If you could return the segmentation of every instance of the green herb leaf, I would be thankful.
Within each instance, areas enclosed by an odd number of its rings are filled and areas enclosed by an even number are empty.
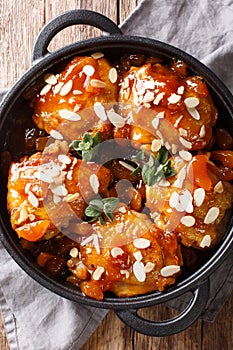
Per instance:
[[[98,151],[98,147],[95,147],[101,142],[99,133],[97,132],[93,137],[88,133],[86,132],[83,136],[82,140],[81,141],[77,140],[72,141],[72,145],[75,151],[80,155],[81,155],[84,161],[88,161],[92,160],[97,153]]]
[[[156,156],[157,161],[161,164],[165,164],[168,159],[168,151],[163,145],[158,152],[157,157]]]
[[[135,167],[135,170],[131,172],[131,175],[134,176],[138,174],[139,174],[140,170],[141,172],[141,167],[139,166],[138,165],[136,169]]]
[[[101,224],[104,224],[104,218],[103,213],[105,214],[107,218],[112,222],[114,218],[113,213],[119,203],[119,199],[114,197],[108,197],[110,198],[99,199],[95,199],[90,201],[88,206],[85,211],[85,214],[88,218],[88,222],[92,222],[98,219]]]

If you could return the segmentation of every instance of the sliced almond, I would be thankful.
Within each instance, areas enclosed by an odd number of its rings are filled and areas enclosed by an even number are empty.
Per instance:
[[[24,222],[28,219],[29,215],[25,207],[23,207],[22,209],[21,207],[19,218],[17,222],[18,226],[19,225]]]
[[[46,84],[42,89],[40,92],[41,97],[42,96],[46,94],[50,91],[51,87],[52,87],[51,84]]]
[[[64,84],[64,82],[60,82],[55,85],[53,90],[54,94],[58,94],[59,93],[61,89]]]
[[[123,117],[117,113],[112,110],[108,111],[107,110],[107,115],[109,120],[114,126],[118,128],[122,128],[125,124],[125,121]]]
[[[158,184],[160,185],[158,186],[165,187],[169,187],[170,186],[170,182],[164,179],[161,179]]]
[[[151,243],[150,240],[143,238],[138,238],[134,240],[133,243],[134,246],[139,249],[144,249],[149,247]]]
[[[179,137],[179,139],[182,145],[186,147],[187,149],[191,149],[192,147],[192,143],[188,141],[182,137]]]
[[[146,278],[146,274],[144,268],[144,264],[140,261],[136,261],[133,265],[133,272],[135,276],[139,282],[144,282]]]
[[[145,94],[143,99],[143,103],[148,103],[153,101],[154,99],[154,93],[150,91],[147,91],[149,92],[145,92],[147,93]]]
[[[61,197],[57,196],[58,195],[53,195],[53,201],[56,205],[57,204],[61,202]]]
[[[108,76],[111,83],[114,83],[112,84],[116,83],[118,76],[117,71],[114,67],[110,69],[109,72]]]
[[[163,98],[165,94],[165,92],[162,92],[158,94],[155,98],[153,102],[154,105],[158,105],[161,101]]]
[[[199,134],[200,138],[204,138],[206,134],[206,132],[205,125],[202,125],[200,129],[200,130]]]
[[[119,161],[120,166],[121,165],[128,170],[132,172],[135,171],[135,167],[134,167],[127,163],[123,161]]]
[[[83,68],[83,72],[88,76],[91,77],[95,72],[95,68],[93,66],[89,65],[85,65]]]
[[[152,127],[153,125],[154,129],[158,129],[159,123],[159,118],[157,118],[157,115],[152,121]]]
[[[183,216],[181,219],[181,223],[187,227],[191,227],[194,226],[195,222],[196,221],[194,217],[189,215],[185,215],[187,216]]]
[[[49,74],[45,74],[44,77],[44,81],[48,84],[52,85],[56,85],[57,83],[57,79],[55,75],[53,74],[47,73]]]
[[[196,190],[195,188],[194,195],[194,204],[198,207],[200,207],[202,204],[205,198],[205,190],[202,188],[197,188]]]
[[[111,254],[113,258],[117,258],[116,257],[121,255],[125,252],[119,247],[113,247],[111,250]]]
[[[61,133],[56,130],[51,130],[50,132],[50,136],[54,138],[54,139],[61,140],[63,139],[63,137]]]
[[[73,194],[69,194],[63,199],[68,203],[69,203],[73,202],[79,198],[80,197],[79,193],[75,193]]]
[[[73,82],[74,81],[70,80],[62,86],[60,90],[60,96],[66,96],[71,90],[73,86]]]
[[[183,118],[182,114],[180,117],[179,115],[179,118],[175,121],[174,126],[176,128],[177,128],[180,122]]]
[[[179,102],[181,98],[181,96],[174,93],[173,93],[168,97],[167,101],[168,99],[169,104],[175,104]]]
[[[179,153],[180,157],[186,161],[190,161],[192,158],[192,154],[189,152],[185,150],[183,150],[179,151]]]
[[[154,139],[152,142],[151,146],[151,150],[152,152],[156,152],[159,151],[160,147],[161,149],[161,140],[157,139]]]
[[[100,52],[96,52],[90,55],[95,59],[98,59],[104,57],[104,54]]]
[[[219,215],[220,211],[218,207],[213,207],[209,209],[205,217],[204,222],[205,224],[209,224],[213,223],[216,220]]]
[[[31,183],[27,183],[25,186],[25,194],[28,194],[29,191],[31,186]],[[17,198],[18,194],[17,193],[16,197],[13,198]],[[35,177],[35,173],[36,173],[35,171],[34,175]]]
[[[187,108],[193,108],[198,106],[200,102],[198,98],[196,97],[189,97],[185,99],[184,102]]]
[[[80,104],[76,104],[74,107],[73,112],[75,112],[75,113],[79,111],[81,107],[81,105]]]
[[[78,249],[75,247],[73,247],[70,251],[69,253],[71,257],[76,258],[78,257],[78,253],[79,253]]]
[[[103,81],[96,79],[92,79],[90,80],[90,84],[92,87],[99,88],[104,88],[106,87],[106,83]]]
[[[188,135],[188,133],[186,129],[180,128],[179,128],[178,132],[179,130],[179,135],[183,137],[187,137]]]
[[[99,180],[96,174],[91,174],[89,180],[89,182],[94,193],[97,194],[98,194],[100,183],[99,185]]]
[[[126,279],[129,278],[130,274],[128,270],[120,270],[120,272],[123,276],[124,274]]]
[[[200,115],[197,109],[195,107],[193,108],[187,108],[188,113],[196,120],[200,120]]]
[[[171,196],[169,200],[169,204],[171,208],[175,208],[176,207],[178,202],[179,202],[179,194],[175,191],[174,191]]]
[[[200,246],[201,248],[210,247],[211,243],[212,239],[211,241],[211,236],[209,235],[205,235],[202,240],[200,244]]]
[[[143,257],[142,256],[141,252],[139,251],[137,251],[133,254],[136,260],[137,261],[141,261]]]
[[[160,270],[160,274],[164,277],[168,277],[172,276],[180,271],[180,266],[176,265],[168,265],[164,267]]]
[[[62,109],[64,110],[59,110],[58,114],[59,114],[61,118],[71,121],[77,121],[81,120],[81,116],[78,114],[72,111],[66,110],[68,109]]]
[[[155,86],[155,84],[154,80],[146,80],[148,81],[144,81],[143,84],[143,85],[145,89],[149,89],[154,90]]]
[[[47,183],[51,183],[53,182],[53,178],[52,177],[48,175],[38,171],[39,172],[35,172],[34,175],[34,177],[43,182]]]
[[[155,266],[155,264],[151,262],[147,262],[145,266],[144,265],[144,269],[145,273],[149,273],[149,272],[153,271],[153,270]]]
[[[73,94],[75,95],[79,95],[83,94],[83,92],[79,90],[75,90],[77,89],[73,90]]]
[[[222,181],[219,181],[214,187],[214,192],[217,193],[222,193],[224,190]]]
[[[39,202],[37,197],[30,191],[28,193],[28,200],[31,205],[36,208],[39,206]]]
[[[71,159],[69,158],[70,157],[64,154],[59,154],[58,157],[59,162],[66,164],[70,164],[71,163]]]
[[[51,190],[53,194],[61,197],[65,197],[68,193],[68,192],[65,186],[63,185],[59,185],[55,187],[51,189]]]
[[[181,95],[184,93],[184,86],[179,86],[177,90],[177,92],[180,96]]]
[[[107,117],[104,106],[99,102],[95,102],[94,105],[94,110],[96,114],[99,118],[100,120],[105,121],[107,120]]]
[[[100,279],[102,276],[105,270],[103,267],[99,266],[98,266],[94,272],[93,275],[93,280],[97,280],[96,281],[100,280]]]

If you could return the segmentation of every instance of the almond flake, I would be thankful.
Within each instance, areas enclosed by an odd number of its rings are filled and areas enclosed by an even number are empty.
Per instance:
[[[145,94],[143,99],[143,103],[148,103],[153,101],[154,99],[154,93],[150,91],[149,92],[145,92],[147,93]]]
[[[175,120],[174,127],[177,128],[179,124],[183,117],[182,115],[180,116],[179,117],[176,121]]]
[[[139,251],[137,251],[133,254],[136,260],[137,261],[141,261],[143,257],[142,256],[141,252]]]
[[[123,206],[121,207],[117,210],[121,213],[125,214],[127,211],[125,207]]]
[[[172,144],[171,147],[172,154],[176,154],[177,152],[178,147],[177,146],[176,144]]]
[[[125,252],[119,247],[113,247],[111,250],[111,254],[113,258],[117,258],[116,257],[121,255]]]
[[[50,90],[52,86],[50,84],[46,84],[42,89],[40,92],[41,97],[42,96],[48,93]]]
[[[186,161],[190,161],[192,158],[192,154],[190,152],[183,150],[182,150],[178,152],[180,153],[179,154],[182,159]]]
[[[108,118],[113,125],[117,128],[121,128],[125,125],[125,121],[123,117],[117,113],[112,110],[108,111],[107,110],[107,114]]]
[[[200,129],[200,130],[199,134],[200,138],[204,138],[206,134],[205,125],[202,125]]]
[[[141,262],[137,261],[133,264],[133,272],[135,276],[139,282],[144,282],[146,278],[146,274],[144,270],[144,264],[140,261]]]
[[[76,200],[80,197],[79,193],[75,193],[73,194],[69,194],[64,198],[64,202],[65,201],[68,203],[74,202]]]
[[[30,191],[28,193],[28,200],[31,205],[36,208],[39,206],[39,202],[37,197]]]
[[[127,163],[123,161],[119,161],[119,164],[123,166],[125,168],[132,172],[135,171],[135,167],[134,167]]]
[[[195,224],[195,220],[196,221],[194,217],[189,215],[185,215],[187,216],[183,216],[181,219],[181,223],[187,227],[191,227]]]
[[[105,121],[107,120],[107,117],[104,106],[99,102],[95,102],[94,105],[94,110],[96,114],[99,118],[100,120]]]
[[[205,235],[202,240],[200,244],[200,246],[201,248],[210,247],[211,243],[211,236],[209,235]]]
[[[65,186],[63,185],[59,185],[55,187],[51,189],[51,190],[53,194],[58,196],[65,197],[68,193],[68,192]]]
[[[185,99],[184,102],[187,108],[193,108],[198,106],[200,102],[198,98],[194,97],[189,97]]]
[[[196,120],[200,120],[200,115],[197,109],[195,107],[193,108],[187,108],[188,113]]]
[[[142,88],[141,88],[137,91],[137,95],[140,96],[144,95],[146,90],[145,89],[143,86]]]
[[[64,84],[64,82],[60,82],[55,85],[53,90],[54,94],[58,94],[59,93],[61,89]]]
[[[46,183],[51,183],[53,182],[53,178],[52,177],[48,175],[38,171],[39,172],[35,172],[34,175],[34,177]]]
[[[169,200],[169,204],[171,208],[175,208],[176,207],[178,202],[179,202],[179,194],[175,191],[174,191],[171,196]]]
[[[78,253],[79,253],[78,249],[75,247],[74,247],[70,250],[69,254],[71,257],[76,258],[78,257]]]
[[[53,201],[56,205],[57,204],[61,202],[61,198],[59,196],[55,195],[53,195]]]
[[[106,87],[106,83],[103,81],[96,79],[92,79],[90,80],[90,84],[92,87],[99,88],[104,88]]]
[[[71,162],[71,160],[67,155],[63,154],[59,154],[58,157],[59,162],[66,164],[70,164]]]
[[[143,85],[145,89],[149,89],[154,90],[155,86],[155,82],[152,80],[146,80],[148,81],[144,81],[143,84]]]
[[[161,112],[157,113],[156,117],[160,119],[164,118],[165,112]]]
[[[78,114],[72,111],[66,110],[68,109],[62,109],[64,110],[59,110],[58,114],[59,114],[61,118],[71,121],[77,121],[81,120],[81,116]]]
[[[150,103],[145,102],[144,101],[143,106],[149,109],[151,107]]]
[[[129,278],[130,274],[128,270],[120,270],[120,272],[123,276],[124,273],[126,279]]]
[[[152,127],[153,125],[154,129],[158,129],[159,123],[159,118],[157,118],[157,115],[152,121]]]
[[[180,266],[176,265],[168,265],[164,267],[160,270],[160,274],[164,277],[168,277],[172,276],[180,271]]]
[[[213,223],[216,220],[219,215],[220,211],[218,207],[213,207],[209,209],[205,217],[204,222],[205,224],[209,224]]]
[[[57,83],[57,79],[55,75],[48,73],[49,74],[45,74],[44,79],[44,81],[48,84],[52,85],[56,85]]]
[[[75,113],[80,110],[81,106],[80,104],[76,104],[74,107],[73,112],[75,112]]]
[[[194,204],[198,207],[200,207],[202,204],[205,198],[205,190],[202,188],[197,188],[196,190],[195,188],[194,195]]]
[[[27,183],[25,186],[25,194],[28,194],[29,191],[31,186],[31,183]],[[17,198],[18,197],[18,193],[16,197],[13,198]],[[34,175],[35,177],[35,172]]]
[[[90,55],[95,59],[98,59],[104,57],[104,54],[100,52],[96,52]]]
[[[150,240],[143,238],[138,238],[134,240],[133,243],[134,246],[139,249],[144,249],[149,247],[151,243]]]
[[[94,193],[97,194],[98,194],[99,188],[99,180],[96,174],[92,174],[89,179],[89,182],[91,186]]]
[[[145,273],[149,273],[149,272],[153,271],[155,264],[151,262],[147,262],[145,266],[144,265],[144,269]]]
[[[170,186],[170,182],[164,179],[161,179],[158,184],[160,185],[158,186],[165,187],[169,187]]]
[[[182,137],[179,137],[179,139],[182,145],[189,149],[193,148],[192,147],[192,143],[188,141]]]
[[[160,147],[161,149],[161,140],[157,139],[154,139],[152,142],[151,146],[151,150],[152,152],[156,152],[159,151]]]
[[[29,214],[28,217],[31,222],[35,220],[35,215],[33,214]]]
[[[53,138],[58,140],[62,140],[63,138],[62,134],[55,130],[51,130],[50,132],[50,136],[53,137]]]
[[[71,90],[73,86],[73,82],[74,81],[70,80],[68,82],[64,84],[60,90],[60,96],[66,96]]]
[[[180,96],[181,95],[184,93],[184,86],[179,86],[177,90],[177,92]]]
[[[109,76],[109,79],[113,84],[116,83],[118,77],[117,70],[115,68],[111,68],[109,71],[108,78]]]
[[[99,266],[98,266],[94,272],[93,275],[93,280],[97,280],[96,281],[100,280],[100,279],[103,274],[105,270],[103,267]]]
[[[184,128],[179,128],[178,132],[179,130],[179,135],[185,137],[189,136],[188,135],[188,134],[187,130],[183,129]]]
[[[162,92],[158,94],[155,98],[153,102],[154,105],[158,105],[163,98],[165,94],[166,93]]]
[[[83,72],[88,76],[91,77],[95,72],[95,68],[93,66],[89,65],[85,65],[83,68]]]
[[[28,219],[29,215],[25,207],[23,207],[20,211],[19,219],[18,219],[17,223],[18,225],[24,222]]]
[[[214,192],[217,193],[222,193],[224,190],[223,186],[222,181],[219,181],[215,186],[214,188]]]
[[[79,90],[73,90],[73,94],[75,95],[79,95],[83,94],[83,92]]]
[[[187,212],[187,213],[191,213],[193,212],[192,197],[191,193],[190,193],[187,189],[184,193],[179,196],[180,203],[183,208],[183,210]],[[191,199],[190,197],[191,195]]]
[[[181,96],[174,93],[172,93],[170,97],[167,99],[170,105],[171,104],[175,104],[179,102],[181,98]]]
[[[183,183],[186,177],[186,166],[184,166],[178,173],[177,178],[174,183],[173,186],[178,188],[182,188],[183,187]]]

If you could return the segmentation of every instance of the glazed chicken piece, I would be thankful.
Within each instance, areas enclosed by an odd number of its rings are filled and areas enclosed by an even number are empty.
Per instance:
[[[106,221],[104,225],[95,222],[92,226],[85,223],[79,225],[86,226],[88,234],[81,243],[79,257],[72,258],[68,263],[72,275],[68,280],[80,285],[81,291],[88,296],[99,300],[103,299],[105,291],[113,291],[118,297],[126,297],[151,292],[157,290],[163,291],[168,286],[174,284],[177,276],[181,271],[182,260],[176,235],[172,234],[165,234],[154,226],[150,219],[144,214],[133,211],[124,206],[120,206],[114,214],[114,221]],[[83,232],[83,227],[79,229]]]
[[[126,136],[132,140],[140,144],[151,144],[154,139],[162,139],[169,144],[181,145],[190,150],[195,150],[202,149],[208,145],[212,136],[212,126],[216,124],[217,112],[205,83],[200,76],[187,76],[183,69],[182,73],[173,66],[166,67],[158,63],[152,65],[148,63],[140,67],[132,67],[123,77],[119,94],[119,101],[132,107],[124,112],[131,116],[130,122],[124,127]],[[113,131],[117,136],[117,130]]]
[[[19,237],[25,238],[29,241],[36,241],[42,238],[49,239],[67,227],[71,221],[79,222],[83,219],[86,206],[86,201],[95,196],[98,192],[102,194],[106,192],[110,179],[110,171],[102,166],[95,167],[95,164],[87,164],[71,156],[64,154],[54,154],[47,158],[45,154],[37,153],[19,163],[12,163],[9,171],[7,204],[12,227],[17,233]],[[95,177],[95,182],[99,183],[99,187],[93,189],[93,185],[90,179],[91,175]]]
[[[225,231],[224,219],[227,212],[232,206],[233,200],[233,187],[228,181],[221,181],[213,171],[213,166],[208,159],[209,156],[204,154],[191,157],[189,152],[190,157],[189,162],[176,156],[173,160],[173,165],[176,171],[176,175],[160,182],[151,187],[146,186],[146,205],[150,210],[156,226],[166,232],[175,232],[180,239],[183,245],[200,249],[207,249],[212,248],[218,244],[222,237]]]
[[[40,129],[44,129],[47,133],[56,138],[54,131],[59,132],[67,141],[77,139],[85,132],[89,131],[94,133],[99,131],[103,140],[109,137],[112,133],[111,125],[108,121],[102,105],[115,103],[117,100],[117,72],[115,68],[111,66],[105,58],[96,59],[92,57],[75,57],[58,76],[46,74],[45,79],[47,83],[37,95],[33,103],[34,112],[33,121]],[[95,112],[93,109],[94,104],[95,106]]]

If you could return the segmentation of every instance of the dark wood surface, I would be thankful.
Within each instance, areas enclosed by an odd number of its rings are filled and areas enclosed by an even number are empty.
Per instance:
[[[136,6],[139,1],[134,0],[32,0],[0,0],[0,38],[1,42],[0,51],[0,87],[11,87],[16,81],[31,65],[30,53],[35,39],[39,31],[48,20],[58,14],[71,9],[80,8],[92,9],[102,13],[109,17],[117,23],[122,22]],[[171,337],[155,338],[145,336],[133,331],[123,324],[111,310],[81,350],[97,349],[102,350],[194,350],[233,350],[233,294],[221,310],[214,323],[207,323],[199,320],[185,331]],[[50,46],[50,50],[54,50],[68,43],[96,35],[100,32],[90,27],[76,26],[64,30],[54,38]],[[169,309],[162,305],[155,307],[147,308],[140,311],[140,315],[149,319],[164,319],[172,317],[177,314],[174,310]],[[0,350],[9,350],[3,324],[0,316]]]

